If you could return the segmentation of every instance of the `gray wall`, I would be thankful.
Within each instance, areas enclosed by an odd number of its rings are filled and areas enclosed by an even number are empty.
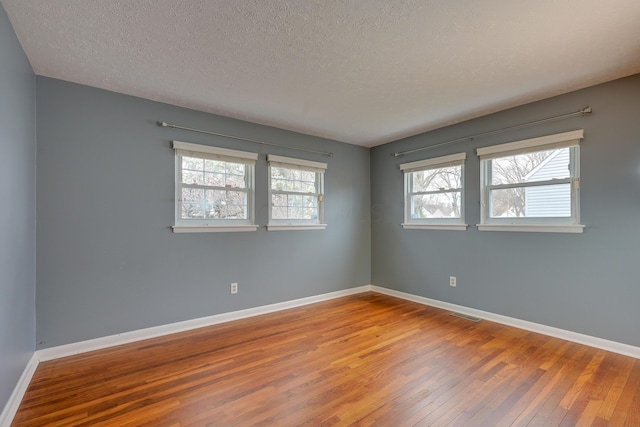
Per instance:
[[[640,211],[640,74],[477,119],[374,148],[371,154],[372,232],[372,283],[405,292],[638,346],[640,342],[640,309],[640,228],[637,223]],[[583,235],[478,231],[475,225],[480,221],[479,164],[475,148],[583,128],[586,135],[581,146],[581,220],[587,226]],[[402,230],[403,177],[398,164],[462,151],[466,151],[466,222],[471,225],[467,231]],[[590,116],[565,120],[434,149],[396,158],[392,153],[581,109],[588,104],[595,112]],[[448,287],[449,275],[457,276],[457,288]]]
[[[208,114],[43,77],[37,77],[38,147],[37,337],[39,349],[174,322],[336,291],[370,283],[369,149]],[[173,234],[169,228],[174,222],[174,153],[169,144],[172,139],[260,153],[256,169],[256,223],[267,224],[266,153],[328,162],[325,180],[327,230],[301,231],[266,231],[263,226],[256,232],[187,234]],[[298,147],[335,152],[333,158],[155,126],[157,120]],[[239,282],[239,294],[230,295],[230,282]]]
[[[35,77],[3,9],[0,4],[0,198],[1,202],[0,215],[0,411],[4,407],[35,347],[35,178],[36,173],[35,106]]]

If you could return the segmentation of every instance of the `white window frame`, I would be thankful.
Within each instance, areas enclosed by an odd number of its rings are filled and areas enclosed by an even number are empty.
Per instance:
[[[480,159],[481,181],[481,223],[476,226],[481,231],[551,232],[564,233],[583,233],[584,225],[580,224],[580,205],[579,201],[580,187],[580,164],[579,145],[584,136],[583,129],[567,132],[476,149]],[[571,183],[571,217],[519,217],[491,218],[491,190],[511,188],[557,185]],[[543,151],[568,147],[570,159],[569,167],[570,177],[563,179],[555,179],[525,183],[492,185],[492,160],[498,158],[533,152]]]
[[[459,153],[450,155],[401,164],[400,167],[404,174],[404,222],[401,224],[404,229],[429,229],[452,230],[466,230],[468,226],[465,222],[465,193],[464,189],[466,153]],[[460,218],[411,218],[412,207],[411,204],[412,196],[423,194],[439,194],[446,192],[460,192],[461,205]],[[415,192],[411,191],[413,187],[412,182],[412,173],[421,171],[439,169],[453,166],[461,166],[461,188],[453,189],[441,189],[437,191],[421,192]]]
[[[269,218],[267,230],[271,231],[292,230],[315,230],[324,229],[328,226],[324,222],[324,175],[328,165],[324,163],[300,159],[273,155],[268,155],[268,192]],[[272,167],[282,167],[314,172],[316,176],[316,183],[317,193],[312,193],[317,195],[318,199],[318,218],[311,220],[294,220],[286,219],[284,220],[272,218],[272,197],[273,193],[299,195],[310,195],[308,193],[285,191],[277,191],[272,190],[271,178]]]
[[[228,232],[256,231],[257,227],[254,222],[255,214],[254,210],[255,200],[255,164],[258,154],[254,153],[209,146],[178,141],[173,141],[172,145],[175,151],[175,223],[172,228],[174,233]],[[225,161],[235,163],[246,164],[245,189],[239,190],[247,192],[247,219],[181,219],[181,202],[183,185],[182,180],[182,156]],[[204,186],[203,187],[223,190],[227,188]]]

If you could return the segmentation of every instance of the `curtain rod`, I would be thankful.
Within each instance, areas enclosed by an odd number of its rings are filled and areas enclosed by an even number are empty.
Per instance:
[[[329,152],[318,151],[301,148],[294,147],[272,143],[240,137],[218,133],[209,131],[196,129],[167,123],[158,121],[157,125],[162,127],[166,127],[184,130],[195,132],[227,138],[255,143],[258,144],[271,146],[313,153],[320,154],[331,157],[333,157],[335,153]]]
[[[468,140],[470,141],[482,136],[486,136],[512,130],[531,126],[542,123],[558,120],[575,116],[581,116],[592,113],[592,108],[588,106],[580,110],[573,112],[555,116],[507,127],[477,134],[456,139],[450,140],[433,145],[423,147],[402,152],[397,152],[393,153],[396,157],[420,151],[438,147],[449,144]]]

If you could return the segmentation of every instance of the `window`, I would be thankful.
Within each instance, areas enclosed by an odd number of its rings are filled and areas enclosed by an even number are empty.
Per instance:
[[[405,176],[405,220],[402,226],[406,229],[437,229],[464,230],[468,227],[464,222],[464,162],[466,158],[465,152],[451,155],[399,165]]]
[[[246,152],[175,141],[173,145],[176,156],[176,207],[174,232],[179,233],[233,231],[254,231],[258,228],[254,223],[254,171],[257,154]]]
[[[327,167],[325,163],[315,162],[279,156],[268,155],[269,167],[269,219],[268,230],[292,230],[323,229],[327,227],[323,222],[324,173]]]
[[[480,230],[490,230],[560,232],[582,233],[584,226],[579,224],[579,144],[584,132],[579,130],[477,149],[481,164],[481,193],[482,205]]]

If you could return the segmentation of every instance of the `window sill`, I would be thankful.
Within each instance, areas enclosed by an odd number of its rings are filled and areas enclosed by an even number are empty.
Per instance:
[[[299,230],[324,230],[327,226],[327,224],[271,224],[266,226],[268,231],[283,231],[288,230],[286,231]]]
[[[478,224],[477,226],[479,231],[503,231],[526,232],[535,232],[558,233],[583,233],[585,225],[539,225],[527,224],[529,225],[521,224]]]
[[[464,231],[468,228],[468,224],[423,224],[401,223],[402,227],[405,229],[422,229],[445,230],[455,230]]]
[[[173,233],[199,233],[222,232],[239,232],[256,231],[258,227],[257,225],[236,225],[234,226],[172,226]]]

